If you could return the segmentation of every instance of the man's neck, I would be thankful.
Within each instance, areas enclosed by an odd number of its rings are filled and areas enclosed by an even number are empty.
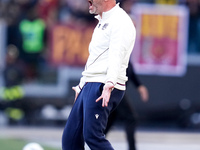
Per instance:
[[[114,7],[116,6],[116,1],[114,0],[107,0],[109,1],[105,1],[104,5],[105,3],[104,7],[103,11],[104,10],[100,15],[102,18],[102,13],[105,12],[109,11],[110,10]]]

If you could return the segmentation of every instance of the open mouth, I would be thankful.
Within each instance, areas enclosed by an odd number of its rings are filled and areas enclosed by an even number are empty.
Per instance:
[[[90,7],[92,7],[93,3],[92,0],[88,0],[89,6]]]

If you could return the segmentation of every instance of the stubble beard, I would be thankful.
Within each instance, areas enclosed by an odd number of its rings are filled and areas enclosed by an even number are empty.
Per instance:
[[[89,10],[89,13],[92,14],[98,14],[96,13],[97,9],[96,7],[95,7],[91,10]]]

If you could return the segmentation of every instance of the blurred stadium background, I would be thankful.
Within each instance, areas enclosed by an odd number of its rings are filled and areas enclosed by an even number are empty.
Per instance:
[[[60,149],[61,132],[66,122],[73,103],[74,93],[71,89],[72,86],[78,84],[88,53],[88,47],[92,32],[97,22],[92,15],[88,14],[88,5],[87,0],[0,0],[0,115],[0,146],[7,144],[6,142],[1,142],[2,137],[26,140],[25,143],[34,140],[41,143],[41,139],[33,138],[42,136],[38,133],[43,133],[47,135],[45,143],[52,144],[54,140],[49,137],[55,137],[57,142],[54,146]],[[147,87],[149,91],[150,98],[147,103],[141,103],[139,95],[133,85],[129,85],[128,91],[130,103],[135,108],[138,118],[138,130],[137,134],[139,150],[146,150],[151,144],[153,150],[167,148],[168,150],[174,147],[178,150],[191,149],[199,149],[200,145],[195,139],[199,139],[200,121],[200,33],[200,0],[118,0],[123,8],[129,13],[132,18],[137,30],[137,37],[136,44],[131,57],[134,67],[139,78]],[[118,147],[122,146],[120,150],[126,148],[123,132],[121,129],[119,120],[109,137]],[[29,136],[22,137],[21,133],[27,134],[30,130],[35,137],[31,138]],[[116,143],[115,136],[120,137]],[[186,146],[181,144],[186,141]]]

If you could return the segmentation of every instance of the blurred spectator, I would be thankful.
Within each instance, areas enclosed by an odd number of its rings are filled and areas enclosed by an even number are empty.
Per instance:
[[[23,59],[25,62],[27,66],[26,68],[27,70],[27,77],[31,79],[35,79],[38,75],[38,69],[39,65],[43,60],[42,54],[45,52],[46,40],[46,27],[45,23],[42,19],[38,17],[38,8],[36,4],[30,7],[26,17],[22,20],[21,21],[19,25],[20,32],[22,36],[22,47]]]
[[[94,15],[89,14],[88,7],[88,2],[87,4],[85,0],[60,0],[59,9],[59,18],[60,22],[61,22],[65,24],[72,24],[72,25],[76,24],[82,26],[87,26],[90,22],[94,22],[96,19],[95,20]]]
[[[180,0],[155,0],[155,3],[158,4],[164,4],[173,5],[178,4],[178,1]]]
[[[109,117],[107,127],[105,131],[105,133],[109,133],[108,132],[117,119],[123,120],[122,121],[125,128],[126,136],[128,143],[129,150],[136,150],[136,145],[135,134],[137,122],[137,116],[135,111],[131,104],[130,104],[127,92],[125,92],[125,94],[122,100],[117,108],[113,111]],[[134,84],[138,91],[143,102],[147,102],[148,100],[149,95],[148,94],[148,90],[139,80],[133,69],[131,62],[129,62],[128,68],[126,73],[128,77],[128,81],[127,84],[131,83],[132,82]]]
[[[22,63],[20,63],[18,58],[19,54],[19,52],[16,46],[14,45],[9,45],[7,48],[6,65],[5,69],[3,75],[4,73],[5,85],[7,87],[11,87],[17,85],[21,85],[23,81],[24,75],[23,67]]]
[[[140,3],[150,3],[150,4],[155,2],[153,1],[155,0],[136,0]]]
[[[8,1],[4,1],[0,0],[0,19],[5,19],[6,8]]]
[[[58,21],[65,24],[68,22],[70,22],[72,15],[70,7],[68,5],[66,0],[60,0],[59,5],[59,6]]]
[[[199,42],[200,34],[199,36],[200,32],[200,24],[199,26],[200,22],[200,1],[198,0],[185,0],[186,2],[185,1],[186,6],[188,6],[190,12],[189,23],[189,38],[188,43],[189,41],[188,49],[189,53],[200,53],[200,40]]]
[[[59,1],[62,1],[60,0],[39,0],[38,3],[38,16],[45,21],[47,28],[47,30],[52,30],[50,29],[54,26],[53,25],[57,23],[58,13],[58,9]]]
[[[4,16],[7,24],[7,45],[8,45],[12,44],[16,46],[20,54],[21,46],[20,48],[21,44],[21,36],[19,30],[19,23],[21,16],[22,12],[21,8],[19,4],[13,1],[9,1],[9,3],[7,3],[6,7],[6,11]]]
[[[4,90],[3,97],[5,101],[2,106],[6,113],[9,118],[9,122],[10,124],[17,123],[24,117],[24,113],[22,109],[20,108],[22,107],[21,102],[20,102],[23,97],[23,91],[21,87],[24,77],[23,65],[19,62],[18,55],[19,57],[19,52],[16,46],[14,45],[9,45],[7,48],[6,62],[6,66],[4,71],[3,73],[5,84]]]

